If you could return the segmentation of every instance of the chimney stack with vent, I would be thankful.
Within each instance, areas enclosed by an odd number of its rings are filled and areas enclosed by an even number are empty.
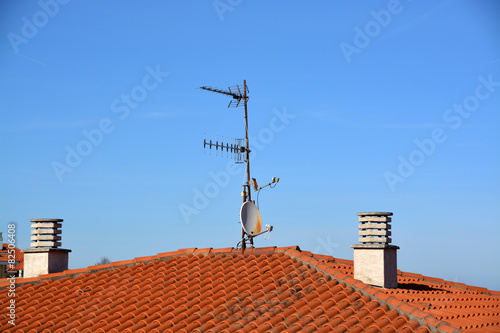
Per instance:
[[[354,278],[360,280],[365,283],[384,288],[397,288],[397,251],[400,247],[390,244],[392,240],[389,236],[391,236],[391,212],[362,212],[357,214],[359,217],[359,244],[351,245],[354,250]]]
[[[36,277],[42,274],[57,273],[68,269],[68,259],[70,250],[59,248],[61,245],[61,230],[63,219],[31,219],[31,235],[31,248],[23,250],[24,254],[24,273],[23,277]]]

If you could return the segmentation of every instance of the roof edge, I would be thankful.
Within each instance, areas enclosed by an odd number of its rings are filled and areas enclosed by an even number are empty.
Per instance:
[[[398,275],[401,276],[419,279],[421,280],[452,287],[454,288],[466,290],[479,292],[488,295],[496,296],[500,296],[500,291],[491,290],[487,288],[483,287],[469,285],[465,283],[456,282],[445,280],[441,278],[431,277],[416,273],[412,273],[398,270]]]

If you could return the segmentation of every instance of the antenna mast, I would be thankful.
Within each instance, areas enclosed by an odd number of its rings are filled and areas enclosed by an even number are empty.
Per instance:
[[[261,232],[262,223],[260,213],[251,198],[251,186],[253,185],[256,191],[260,191],[264,187],[277,183],[280,179],[274,177],[271,183],[258,189],[256,180],[251,178],[250,171],[250,157],[248,121],[248,112],[247,108],[248,96],[249,91],[245,79],[242,87],[239,85],[228,87],[228,91],[208,86],[199,87],[201,89],[225,95],[232,97],[232,100],[228,103],[228,108],[244,106],[245,134],[245,146],[242,146],[243,139],[235,139],[233,144],[228,143],[224,144],[224,139],[219,143],[218,138],[214,144],[210,138],[210,141],[204,140],[204,147],[209,146],[210,148],[215,147],[216,151],[220,148],[222,152],[226,149],[226,154],[230,151],[234,156],[236,163],[243,163],[240,156],[245,153],[246,171],[246,182],[243,186],[242,196],[243,204],[240,213],[242,228],[242,235],[241,246],[242,250],[245,250],[247,241],[253,248],[253,238],[264,233],[272,231],[273,227],[266,224],[266,230]]]
[[[226,147],[222,142],[221,146],[218,142],[214,145],[212,142],[208,143],[205,140],[204,146],[216,147],[216,149],[220,148],[222,149],[226,148],[226,151],[230,151],[236,153],[235,159],[241,153],[245,153],[246,173],[247,182],[243,186],[243,190],[242,195],[243,203],[247,201],[251,201],[251,193],[250,188],[251,184],[250,167],[250,160],[249,155],[251,151],[249,148],[248,127],[248,118],[247,103],[249,98],[248,95],[248,88],[245,79],[243,82],[243,88],[238,85],[231,87],[226,90],[219,89],[207,86],[199,87],[201,89],[225,95],[229,96],[233,98],[228,105],[228,108],[237,107],[241,106],[243,100],[245,127],[245,147],[240,147],[236,141],[233,147],[233,145],[226,144]]]

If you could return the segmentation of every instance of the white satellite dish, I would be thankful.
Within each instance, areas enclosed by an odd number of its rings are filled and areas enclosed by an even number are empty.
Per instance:
[[[247,235],[252,236],[259,234],[262,228],[262,222],[261,215],[256,205],[252,201],[247,201],[241,206],[240,213],[240,220],[242,224],[243,229]]]

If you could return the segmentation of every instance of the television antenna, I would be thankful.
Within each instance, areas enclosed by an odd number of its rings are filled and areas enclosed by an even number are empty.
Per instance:
[[[215,148],[217,153],[220,148],[222,156],[225,149],[227,157],[230,152],[236,163],[246,163],[246,181],[243,185],[243,190],[241,194],[243,201],[240,211],[240,220],[242,227],[242,239],[238,244],[238,248],[240,244],[243,251],[246,247],[247,243],[253,248],[253,238],[264,233],[270,233],[273,229],[271,225],[266,225],[266,230],[261,232],[262,222],[260,213],[251,198],[251,189],[253,185],[255,191],[259,191],[263,188],[270,185],[276,185],[280,178],[273,177],[272,182],[259,188],[255,179],[250,176],[250,154],[248,128],[248,116],[247,107],[249,90],[245,79],[242,86],[239,85],[228,87],[228,91],[208,86],[203,86],[198,88],[228,96],[232,98],[228,105],[228,108],[236,108],[244,105],[245,135],[245,139],[226,139],[226,144],[223,137],[220,144],[217,137],[215,141],[204,139],[204,148],[209,147],[209,149]]]

